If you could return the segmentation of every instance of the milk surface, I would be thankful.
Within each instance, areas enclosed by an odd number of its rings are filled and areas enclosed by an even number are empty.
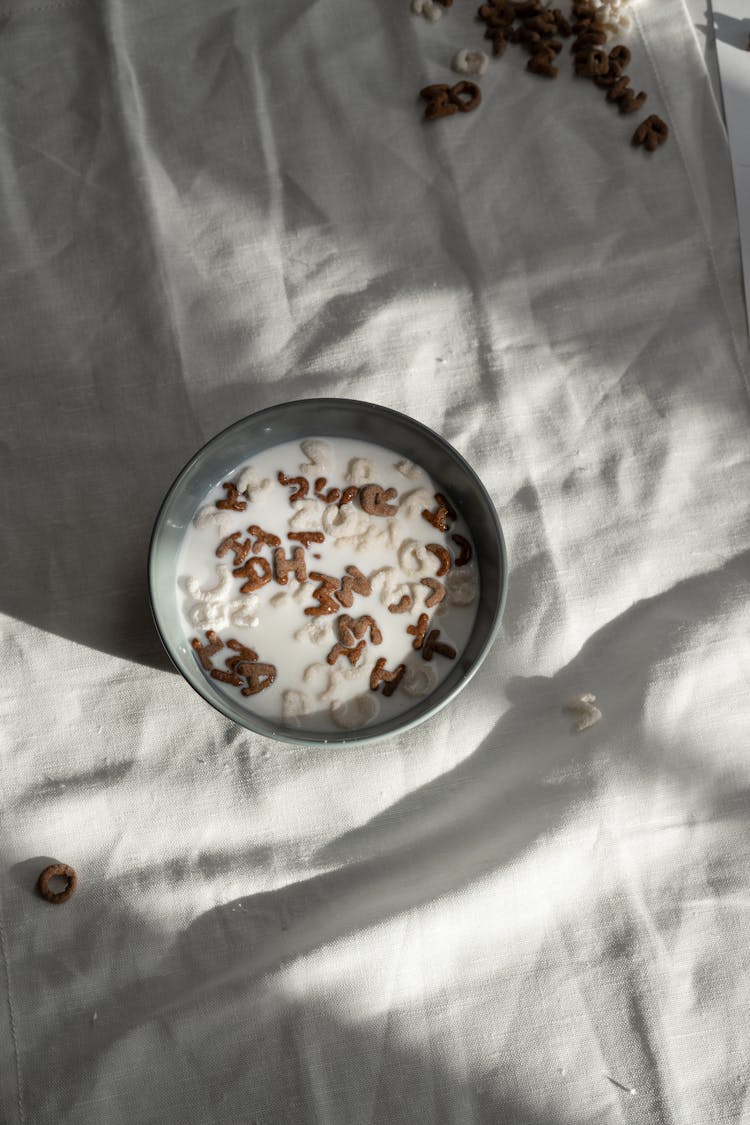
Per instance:
[[[210,667],[203,670],[214,686],[251,712],[284,726],[342,733],[403,713],[429,695],[454,667],[455,660],[437,650],[424,660],[427,637],[439,629],[438,646],[449,645],[459,657],[472,630],[478,598],[478,577],[470,535],[460,513],[443,517],[448,530],[440,530],[423,517],[422,511],[439,512],[438,487],[423,470],[392,451],[369,442],[321,436],[278,445],[230,469],[204,499],[186,533],[179,560],[177,595],[187,638],[205,647],[210,629],[223,647],[204,658]],[[309,576],[313,571],[340,581],[353,565],[372,585],[370,594],[352,593],[353,605],[343,606],[333,593],[334,613],[318,614],[322,602],[313,596],[322,581]],[[278,537],[284,556],[291,561],[295,548],[302,548],[307,579],[301,584],[291,571],[285,586],[278,581],[273,548],[248,530],[252,526]],[[369,614],[383,637],[379,644],[366,626],[360,653],[353,665],[345,652],[331,665],[329,655],[337,643],[351,651],[354,636],[345,632],[347,617],[355,621]],[[238,670],[239,646],[252,650],[261,666],[273,666],[274,681],[253,694],[242,694],[268,679],[267,670],[254,678],[247,662]],[[371,689],[371,673],[381,658],[388,673],[407,668],[390,696],[386,680]],[[279,483],[279,472],[288,478],[303,477],[309,483],[306,496],[290,502],[299,485]],[[325,541],[303,544],[288,536],[297,532],[322,532]],[[272,578],[253,592],[240,592],[245,582],[255,583],[255,571]],[[245,560],[264,559],[243,577],[239,551],[249,551]],[[241,686],[225,683],[211,676],[211,670],[241,678]],[[380,515],[362,510],[365,506],[393,507],[396,514]],[[429,618],[421,649],[417,648],[420,619]],[[347,490],[357,494],[345,505],[332,489]],[[225,545],[232,534],[239,532],[237,553]],[[362,493],[366,485],[397,492],[385,499],[377,489]],[[443,600],[429,608],[424,602],[445,590]],[[217,507],[218,502],[246,505],[242,511]],[[442,548],[449,552],[450,570],[438,577],[447,560]],[[406,612],[393,612],[387,607],[410,605]],[[471,562],[455,566],[471,551]],[[238,672],[251,672],[252,682]]]

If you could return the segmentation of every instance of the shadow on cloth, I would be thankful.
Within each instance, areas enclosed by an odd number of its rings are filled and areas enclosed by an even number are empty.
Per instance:
[[[449,771],[404,798],[367,823],[333,840],[312,858],[311,866],[331,868],[273,889],[235,898],[203,913],[164,951],[164,935],[138,932],[144,925],[121,907],[114,888],[86,893],[84,880],[74,902],[88,933],[121,933],[123,958],[133,960],[134,985],[114,958],[110,985],[94,1003],[99,1015],[85,1050],[92,1074],[108,1058],[146,1036],[149,1042],[131,1065],[137,1068],[152,1053],[164,1054],[157,1033],[168,1022],[180,1045],[171,1053],[176,1066],[188,1067],[178,1081],[194,1083],[193,1065],[200,1077],[201,1037],[214,1035],[203,1016],[214,1007],[218,1040],[225,1042],[224,1021],[252,990],[254,1014],[267,1002],[275,1034],[287,1037],[274,1048],[294,1060],[301,1049],[339,1050],[343,1033],[326,1014],[310,1016],[309,1031],[299,1011],[280,1016],[275,984],[303,959],[347,937],[461,891],[491,871],[507,869],[549,835],[576,823],[578,809],[594,805],[603,770],[609,779],[620,775],[625,788],[644,774],[696,794],[708,817],[737,809],[734,779],[707,775],[707,765],[685,740],[677,754],[639,729],[655,670],[695,641],[685,623],[697,607],[701,621],[716,619],[747,585],[748,552],[709,575],[684,581],[659,596],[640,602],[598,632],[556,676],[512,680],[508,690],[511,705],[475,752]],[[80,1009],[72,992],[70,1010],[41,1047],[50,1089],[60,1089],[73,1102],[82,1095],[54,1044],[80,1034]],[[561,701],[580,688],[594,691],[605,715],[601,723],[579,737],[569,734],[569,718],[560,713]],[[56,957],[66,967],[60,980],[80,984],[76,974],[104,973],[96,947],[72,933]],[[496,1115],[513,1110],[511,1120],[546,1125],[546,1120],[500,1098],[490,1104]],[[197,871],[208,879],[232,868],[231,856],[203,857]],[[239,868],[270,865],[269,854],[253,849],[243,857],[235,855]],[[266,1044],[266,1032],[256,1021],[248,1033]],[[431,1121],[462,1121],[439,1108]],[[313,1120],[304,1106],[290,1120]],[[436,1085],[449,1091],[452,1078],[442,1075]],[[253,1082],[256,1098],[263,1098],[263,1081]],[[257,1114],[258,1123],[273,1120],[264,1109]],[[233,1039],[225,1044],[229,1055],[240,1047]],[[580,847],[587,848],[588,830],[584,825]],[[404,1070],[421,1064],[401,1059]],[[202,1075],[203,1088],[210,1089],[210,1076]],[[30,860],[13,871],[26,873]],[[159,872],[143,872],[152,883]],[[32,969],[17,968],[17,979]],[[131,887],[141,885],[135,871]],[[362,1031],[352,1030],[353,1045]]]

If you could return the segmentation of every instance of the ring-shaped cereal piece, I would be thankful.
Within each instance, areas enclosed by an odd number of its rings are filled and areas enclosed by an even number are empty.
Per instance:
[[[481,90],[477,84],[468,80],[464,80],[457,83],[451,87],[449,96],[451,102],[457,106],[460,112],[469,112],[481,104]]]
[[[61,904],[69,899],[76,890],[78,879],[75,869],[66,864],[57,863],[48,866],[41,873],[38,878],[37,884],[39,892],[46,901],[52,904]],[[56,893],[50,890],[49,885],[50,880],[56,877],[66,878],[67,884],[64,890]]]

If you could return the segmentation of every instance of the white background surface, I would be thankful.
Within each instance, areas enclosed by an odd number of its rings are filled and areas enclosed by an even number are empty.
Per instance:
[[[669,144],[651,157],[627,143],[635,125],[566,68],[555,84],[531,77],[517,51],[489,67],[478,112],[424,126],[414,94],[427,81],[448,80],[447,59],[481,38],[469,0],[458,0],[436,27],[409,16],[407,4],[109,2],[6,7],[0,36],[3,356],[2,791],[0,1120],[34,1125],[239,1122],[567,1125],[725,1125],[748,1120],[747,808],[750,647],[746,345],[735,210],[726,142],[693,27],[680,0],[642,0],[631,36],[633,83],[672,128]],[[508,541],[512,576],[502,635],[479,675],[450,710],[401,740],[337,754],[267,744],[222,721],[167,669],[149,620],[144,579],[149,528],[170,480],[202,441],[248,411],[299,395],[361,396],[415,414],[469,456],[497,503]],[[54,909],[34,895],[35,876],[51,858],[75,865],[81,885],[70,903]],[[560,704],[576,691],[595,692],[605,718],[586,735],[573,736]]]

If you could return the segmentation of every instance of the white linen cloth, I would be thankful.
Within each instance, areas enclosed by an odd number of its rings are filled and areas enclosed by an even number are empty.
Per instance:
[[[625,119],[570,68],[566,47],[557,82],[532,77],[515,47],[482,76],[478,111],[425,125],[415,94],[425,82],[454,81],[447,64],[458,48],[484,45],[471,0],[457,0],[436,25],[410,15],[407,2],[108,0],[6,5],[0,37],[3,540],[0,1119],[10,1125],[505,1123],[512,1125],[716,1125],[748,1121],[748,681],[750,674],[748,385],[737,233],[726,140],[692,26],[680,0],[641,0],[631,33],[633,84],[672,128],[669,143],[650,157],[627,142],[642,113]],[[496,501],[509,543],[511,588],[501,636],[478,676],[450,707],[420,729],[376,747],[332,751],[275,745],[226,723],[167,668],[148,616],[144,575],[149,532],[163,493],[192,451],[226,424],[270,403],[314,394],[382,401],[436,428],[473,462]],[[37,874],[52,858],[76,866],[81,884],[67,905],[51,908],[33,890]],[[579,691],[596,693],[603,721],[575,737],[561,704]]]

